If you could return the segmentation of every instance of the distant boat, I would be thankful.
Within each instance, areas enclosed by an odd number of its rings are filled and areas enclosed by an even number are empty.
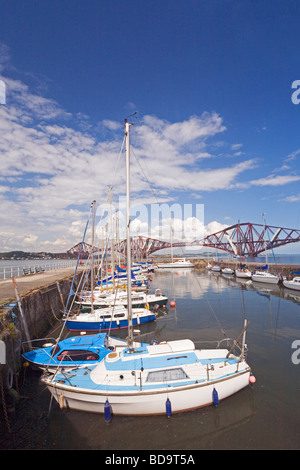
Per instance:
[[[272,284],[278,284],[280,279],[279,280],[279,276],[277,276],[271,273],[270,274],[268,270],[267,257],[267,247],[266,242],[264,237],[265,257],[265,262],[266,262],[265,266],[263,266],[255,268],[260,270],[252,274],[252,280],[258,282],[262,282]],[[265,233],[265,228],[264,213],[263,215],[264,235]]]
[[[252,275],[252,280],[254,281],[267,283],[272,284],[278,284],[279,280],[279,277],[267,271],[266,272],[262,271],[257,271],[253,274]]]
[[[250,270],[249,272],[249,269],[245,267],[241,267],[241,268],[235,270],[235,273],[236,277],[240,278],[244,278],[251,279],[252,274]]]
[[[171,261],[170,263],[157,263],[157,267],[160,268],[168,268],[166,269],[173,268],[190,268],[194,267],[193,263],[189,261],[184,258],[180,258],[175,261]]]
[[[230,269],[232,268],[227,267],[227,268],[222,269],[222,274],[227,274],[232,275],[234,274],[234,270]]]
[[[171,262],[161,263],[157,263],[157,268],[165,268],[169,269],[176,268],[174,269],[181,268],[190,268],[194,267],[193,263],[189,261],[188,261],[184,258],[177,258],[174,262],[173,253],[173,228],[171,224],[170,229],[170,234],[171,254]]]
[[[284,287],[295,290],[299,290],[300,292],[300,277],[298,276],[296,277],[295,277],[291,280],[283,280],[283,283]]]
[[[220,265],[213,265],[211,269],[213,272],[220,272],[221,270]]]

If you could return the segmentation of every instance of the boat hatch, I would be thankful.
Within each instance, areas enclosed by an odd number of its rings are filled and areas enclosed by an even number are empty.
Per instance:
[[[173,369],[169,369],[149,372],[146,379],[146,382],[167,382],[177,380],[188,379],[189,377],[188,376],[182,368],[175,368]]]

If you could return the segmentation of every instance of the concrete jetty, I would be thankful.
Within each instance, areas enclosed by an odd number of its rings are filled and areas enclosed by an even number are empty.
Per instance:
[[[3,384],[6,382],[7,374],[12,375],[16,384],[22,363],[22,359],[21,352],[23,348],[23,343],[36,339],[43,337],[56,322],[62,317],[65,305],[68,298],[74,273],[74,267],[70,267],[51,270],[34,274],[19,276],[14,278],[20,298],[21,311],[16,304],[17,299],[12,279],[0,280],[0,339],[5,345],[6,353],[5,364],[0,363],[0,372]],[[76,282],[82,274],[78,272]],[[85,267],[80,266],[79,268],[80,272]]]
[[[63,279],[68,278],[74,274],[74,267],[69,267],[65,268],[62,268],[46,271],[39,273],[20,276],[15,278],[15,282],[17,286],[19,293],[20,297],[33,290],[38,289]],[[12,280],[10,277],[10,279],[0,280],[0,307],[7,302],[12,300],[16,300],[16,296]],[[79,269],[83,269],[80,266]]]

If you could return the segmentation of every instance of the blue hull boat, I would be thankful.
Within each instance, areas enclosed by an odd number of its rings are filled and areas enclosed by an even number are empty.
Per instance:
[[[112,323],[103,321],[104,322],[86,322],[82,321],[82,322],[78,321],[66,320],[66,327],[71,331],[105,331],[119,329],[128,328],[128,320],[124,320],[119,322],[113,321]],[[154,313],[145,317],[141,318],[139,323],[137,319],[133,319],[132,324],[134,326],[138,326],[138,325],[155,321],[156,317]]]
[[[80,313],[76,315],[70,316],[67,318],[65,323],[67,328],[71,331],[107,331],[125,328],[128,328],[128,309],[118,306],[106,309],[95,309],[93,313],[89,312],[85,313]],[[135,326],[155,321],[156,317],[155,313],[145,308],[139,309],[132,309],[132,325]]]
[[[109,336],[105,333],[100,333],[93,335],[89,335],[69,337],[58,342],[53,339],[51,344],[48,338],[42,341],[47,341],[42,347],[38,347],[22,354],[24,359],[30,364],[33,369],[47,371],[54,373],[59,369],[73,369],[78,367],[95,365],[101,361],[105,356],[118,348],[126,347],[128,343],[124,340]],[[32,345],[35,342],[31,341]]]

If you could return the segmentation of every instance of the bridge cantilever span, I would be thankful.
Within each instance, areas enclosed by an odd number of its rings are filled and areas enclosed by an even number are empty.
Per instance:
[[[188,247],[197,246],[213,248],[227,252],[237,256],[249,256],[254,257],[268,249],[275,248],[291,243],[300,242],[300,229],[295,229],[278,227],[267,225],[247,223],[238,223],[213,234],[211,234],[200,240],[195,240],[192,242],[174,242],[164,241],[142,236],[136,236],[131,238],[131,247],[133,254],[137,254],[145,258],[153,253],[162,249],[174,247]],[[117,250],[123,254],[126,254],[126,240],[121,240],[117,246]],[[85,243],[84,242],[82,252],[86,258],[91,251],[92,246]],[[78,243],[66,253],[73,254],[78,253],[82,244]],[[94,247],[94,251],[100,251],[98,247]]]

